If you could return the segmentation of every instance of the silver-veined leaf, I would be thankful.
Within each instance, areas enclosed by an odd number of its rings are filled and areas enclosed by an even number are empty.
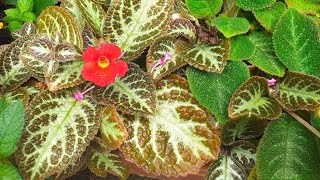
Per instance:
[[[167,35],[175,37],[181,36],[179,35],[183,36],[188,39],[192,42],[195,42],[196,40],[196,31],[195,27],[189,19],[183,18],[180,18],[173,20],[170,25],[170,28],[167,34]]]
[[[84,16],[81,11],[77,3],[78,0],[62,0],[60,6],[66,9],[71,13],[74,18],[81,32],[84,29],[85,25],[85,20]]]
[[[254,117],[262,119],[267,119],[272,120],[277,118],[281,115],[282,109],[280,105],[274,100],[268,97],[268,84],[266,79],[258,76],[254,76],[249,79],[240,86],[232,96],[230,102],[228,111],[229,117],[235,119],[241,117]]]
[[[126,113],[131,114],[139,113],[142,114],[153,114],[154,112],[156,102],[155,101],[156,97],[155,96],[155,85],[152,79],[135,64],[130,62],[128,65],[129,70],[126,75],[122,79],[117,77],[115,82],[108,86],[101,88],[97,88],[93,89],[93,93],[94,97],[99,103],[108,104],[112,102],[116,105],[117,109]]]
[[[19,30],[12,32],[12,36],[16,39],[16,38],[20,38],[27,35],[35,34],[36,32],[36,25],[35,27],[34,23],[30,22],[28,22],[24,24]]]
[[[164,36],[155,41],[151,46],[148,53],[147,58],[147,69],[148,71],[151,75],[153,79],[160,79],[165,76],[178,69],[186,64],[184,60],[177,50],[176,45],[177,40],[175,38],[167,36]],[[165,57],[166,53],[168,53],[171,55],[172,59],[168,61],[163,65],[160,65],[157,67],[152,71],[153,66],[161,61],[160,60],[160,59]]]
[[[165,79],[159,81],[157,85],[157,103],[154,115],[142,116],[136,114],[135,116],[123,115],[124,122],[128,130],[128,139],[121,145],[120,149],[130,161],[132,161],[140,167],[147,171],[158,175],[162,174],[166,176],[176,176],[185,175],[191,173],[197,173],[203,164],[218,158],[220,140],[213,126],[212,117],[199,105],[194,96],[190,92],[187,80],[177,75],[170,75]]]
[[[84,44],[84,49],[88,48],[90,46],[96,46],[97,40],[98,40],[95,35],[94,33],[88,25],[87,24],[84,28],[84,30],[82,32],[82,36]]]
[[[103,177],[105,177],[110,173],[114,175],[118,176],[122,179],[126,179],[127,176],[128,178],[129,172],[129,167],[122,162],[119,156],[116,155],[111,153],[101,152],[98,151],[92,148],[90,148],[89,153],[86,159],[86,164],[87,162],[88,167],[92,172],[98,176]]]
[[[89,144],[90,140],[94,137],[98,130],[100,122],[96,115],[97,114],[96,105],[88,99],[77,101],[71,92],[61,91],[54,93],[45,91],[34,98],[25,114],[25,128],[16,153],[16,158],[20,171],[26,179],[43,179],[58,172],[60,170],[66,168],[78,158],[79,158]]]
[[[28,92],[25,88],[21,87],[14,90],[15,91],[8,92],[2,96],[6,99],[6,101],[9,103],[13,103],[19,100],[23,100],[22,101],[25,107],[27,107],[30,98]]]
[[[110,42],[116,44],[125,52],[124,59],[128,61],[132,60],[139,56],[145,49],[148,46],[157,38],[164,34],[169,25],[173,8],[173,0],[127,0],[129,1],[122,0],[118,0],[113,2],[108,10],[106,22],[106,29],[105,36],[110,36]]]
[[[63,40],[80,48],[80,50],[83,46],[83,42],[81,37],[81,33],[79,29],[73,16],[65,9],[61,7],[55,6],[50,6],[43,10],[41,14],[39,16],[36,23],[38,33],[47,33],[48,35],[52,35],[57,32],[61,33]]]
[[[240,140],[242,141],[237,141],[229,147],[230,149],[230,156],[234,158],[236,160],[248,171],[250,171],[253,167],[255,163],[256,157],[256,145],[248,141],[244,141]]]
[[[279,90],[276,96],[276,98],[283,106],[292,111],[301,110],[315,110],[320,109],[320,79],[317,77],[294,72],[287,72],[285,76],[279,79],[277,83],[279,84]]]
[[[103,113],[103,117],[101,123],[100,130],[103,141],[105,144],[106,148],[110,149],[108,150],[113,150],[119,148],[126,138],[128,134],[128,133],[122,121],[122,120],[115,107],[111,106],[107,106],[109,107],[106,107]]]
[[[183,16],[193,21],[198,21],[198,19],[189,12],[186,5],[186,1],[184,0],[178,0],[174,1],[176,2],[176,7],[178,12]]]
[[[203,44],[193,44],[183,41],[178,41],[176,45],[177,47],[177,52],[178,50],[181,54],[181,55],[185,62],[197,68],[210,72],[222,72],[227,62],[227,61],[229,54],[229,40],[225,39],[227,40],[220,40],[219,44],[214,46],[215,45]]]

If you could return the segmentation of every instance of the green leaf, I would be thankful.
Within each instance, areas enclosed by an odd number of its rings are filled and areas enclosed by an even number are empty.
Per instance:
[[[190,173],[197,173],[203,164],[218,158],[220,140],[212,124],[212,118],[197,102],[191,93],[189,89],[187,80],[176,75],[170,75],[165,79],[159,81],[157,85],[157,103],[154,115],[142,116],[138,115],[130,116],[124,115],[124,123],[128,130],[128,137],[120,149],[129,160],[133,162],[146,171],[154,173],[158,175],[162,174],[166,176],[173,176],[186,175]]]
[[[221,138],[222,142],[223,145],[228,146],[232,144],[237,140],[235,139],[242,139],[244,140],[253,139],[263,135],[264,130],[267,125],[267,121],[255,118],[241,118],[243,119],[233,120],[227,121],[227,122],[223,127],[221,134]]]
[[[96,3],[91,0],[77,0],[77,4],[87,23],[94,32],[100,37],[104,37],[104,31],[106,27],[106,14],[101,5],[100,5]],[[105,35],[108,36],[109,36],[109,34]]]
[[[2,180],[22,180],[22,179],[19,173],[15,167],[14,167],[10,164],[8,164],[0,163],[0,176]]]
[[[106,144],[106,148],[110,150],[114,150],[120,147],[120,146],[124,141],[127,137],[128,133],[122,121],[122,120],[115,107],[110,106],[104,109],[103,116],[100,128],[101,135],[104,143]]]
[[[249,31],[249,29],[250,25],[247,19],[240,17],[238,17],[230,18],[223,14],[216,18],[212,23],[213,25],[217,27],[217,28],[225,37],[229,38],[240,34],[244,34]]]
[[[189,11],[195,16],[199,18],[211,17],[219,12],[223,3],[223,0],[184,0],[186,1],[186,5]]]
[[[19,166],[20,171],[26,179],[43,179],[50,176],[67,167],[79,158],[96,134],[100,125],[100,121],[97,115],[96,105],[88,98],[81,101],[77,101],[71,92],[65,91],[60,91],[56,93],[52,93],[45,91],[36,96],[30,104],[30,108],[27,109],[25,115],[25,128],[16,153],[16,160]]]
[[[176,19],[171,22],[169,32],[168,30],[167,36],[179,37],[180,35],[190,40],[191,42],[195,42],[196,40],[196,31],[195,27],[189,19],[183,18],[182,17],[177,19]]]
[[[230,156],[222,155],[221,155],[219,159],[213,163],[212,164],[209,168],[206,175],[205,180],[212,180],[216,179],[229,180],[235,180],[233,179],[242,180],[246,180],[248,176],[246,171],[244,168],[237,160]]]
[[[261,70],[269,74],[278,76],[282,77],[285,73],[286,68],[285,67],[279,60],[275,54],[274,47],[272,41],[272,37],[268,34],[267,34],[260,32],[254,32],[249,35],[249,38],[255,46],[256,48],[255,53],[249,60],[250,63],[256,66]]]
[[[63,0],[60,5],[60,7],[62,7],[66,9],[71,13],[74,18],[80,30],[83,30],[85,26],[86,22],[83,13],[82,13],[80,8],[77,3],[78,0]]]
[[[248,179],[249,180],[258,180],[256,172],[256,165],[255,165],[250,172]]]
[[[12,32],[18,30],[22,27],[23,23],[22,25],[22,22],[18,21],[11,21],[8,25],[8,27],[11,33]]]
[[[156,103],[155,90],[155,85],[153,80],[134,63],[129,63],[128,66],[129,70],[123,78],[119,78],[117,77],[115,82],[108,86],[101,88],[97,88],[93,89],[93,95],[96,101],[103,104],[110,105],[110,103],[114,103],[118,110],[122,111],[128,114],[153,114],[155,107]]]
[[[227,15],[229,17],[236,17],[238,15],[239,9],[236,5],[236,0],[224,0],[223,6],[222,9],[222,13]]]
[[[257,174],[258,179],[264,180],[271,179],[277,179],[281,180],[286,179],[318,179],[320,176],[320,172],[318,167],[320,167],[320,158],[316,143],[315,142],[315,136],[306,128],[288,115],[285,114],[277,120],[271,122],[267,128],[264,135],[260,141],[257,152],[257,158],[256,162]]]
[[[303,13],[308,14],[316,15],[318,18],[320,14],[320,4],[319,0],[302,0],[304,1],[298,0],[285,0],[285,1],[288,6],[288,7],[292,7]]]
[[[125,54],[123,58],[127,61],[132,60],[141,55],[146,48],[154,42],[154,40],[165,34],[170,22],[173,9],[173,0],[132,0],[126,1],[122,0],[116,3],[112,3],[108,11],[106,21],[106,30],[103,36],[110,36],[110,42],[116,44],[120,47]]]
[[[147,70],[151,75],[153,79],[160,79],[178,69],[186,64],[183,57],[179,51],[177,49],[176,45],[177,41],[175,37],[164,36],[155,41],[151,46],[148,52],[147,59],[146,58],[147,66]],[[160,62],[160,59],[165,57],[166,53],[170,54],[172,58],[169,62],[168,60],[164,65],[159,66],[152,71],[154,65]]]
[[[38,16],[39,16],[42,11],[47,7],[56,5],[58,2],[58,0],[36,0],[36,3],[34,3],[33,7],[33,11],[37,17]],[[72,0],[67,0],[70,1]]]
[[[281,61],[289,70],[294,71],[300,72],[320,77],[320,63],[319,59],[320,49],[320,44],[317,27],[311,19],[294,9],[290,8],[281,18],[278,23],[275,29],[273,37],[273,41],[275,46],[275,50],[277,55]]]
[[[0,128],[1,126],[0,135],[0,157],[8,157],[13,154],[16,149],[20,136],[21,136],[24,124],[24,110],[23,105],[21,100],[15,102],[11,104],[8,103],[5,98],[1,98],[0,101]]]
[[[281,114],[282,109],[275,100],[268,97],[268,86],[267,79],[258,76],[254,76],[249,79],[240,86],[232,96],[230,102],[228,111],[229,117],[235,119],[241,117],[255,117],[261,119],[265,119],[272,120],[278,118]]]
[[[279,90],[275,97],[283,106],[292,111],[301,110],[316,110],[320,108],[320,78],[312,76],[299,73],[291,72],[287,72],[285,76],[277,81],[279,85]]]
[[[198,21],[198,19],[192,15],[190,11],[188,9],[186,4],[186,0],[178,0],[174,1],[176,2],[177,13],[178,12],[184,17],[185,17],[190,20],[194,21]]]
[[[8,9],[3,12],[10,18],[19,19],[22,17],[20,11],[17,9],[15,9],[11,8],[13,9]]]
[[[276,25],[281,17],[282,15],[286,10],[287,9],[285,4],[281,2],[275,2],[271,7],[267,7],[267,8],[255,11],[253,13],[256,18],[263,27],[269,31],[271,31],[271,32],[275,29]]]
[[[221,123],[225,123],[228,119],[228,106],[232,95],[241,84],[247,80],[250,76],[249,71],[247,67],[244,63],[240,62],[229,62],[226,67],[226,68],[221,74],[217,73],[211,73],[203,71],[198,70],[194,68],[188,68],[186,73],[189,81],[191,91],[198,101],[210,111],[216,117],[217,121]]]
[[[115,155],[115,154],[103,152],[99,152],[93,149],[90,149],[86,161],[88,167],[92,172],[98,176],[103,177],[105,177],[110,173],[114,175],[118,176],[122,179],[126,179],[127,176],[128,178],[129,172],[129,167],[123,163],[122,162],[119,156]]]
[[[42,12],[38,18],[36,24],[38,33],[45,33],[49,35],[53,35],[57,32],[61,33],[63,40],[82,49],[83,45],[83,41],[81,35],[81,33],[77,25],[75,20],[71,14],[65,9],[57,6],[51,6],[49,7],[48,7],[44,10]]]
[[[255,50],[256,48],[252,41],[246,36],[244,35],[239,35],[241,36],[236,36],[232,38],[231,39],[231,45],[229,59],[232,60],[238,61],[241,60],[245,60],[250,58],[255,54]]]
[[[19,12],[23,13],[27,11],[31,11],[33,10],[34,0],[18,0],[17,3],[17,8],[21,11]]]
[[[18,0],[7,0],[3,2],[7,5],[11,5],[16,6]]]
[[[34,34],[36,33],[36,29],[35,25],[31,22],[28,22],[24,24],[21,28],[22,29],[12,32],[11,34],[15,39],[20,38],[24,36],[25,36],[29,35]]]
[[[251,0],[236,0],[238,6],[243,9],[246,10],[250,10],[250,11],[263,9],[273,4],[276,0],[253,0],[255,1]]]
[[[24,12],[22,15],[22,17],[20,19],[25,22],[35,22],[37,18],[35,14],[32,12]]]
[[[230,44],[229,40],[225,39],[227,40],[220,40],[219,44],[217,45],[205,44],[194,44],[187,42],[181,40],[176,43],[177,50],[184,61],[190,65],[200,69],[203,70],[210,72],[222,72],[227,63],[228,58],[229,54],[229,48]]]

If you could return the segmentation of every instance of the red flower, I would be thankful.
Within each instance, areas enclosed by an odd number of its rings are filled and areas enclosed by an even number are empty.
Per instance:
[[[85,62],[84,66],[82,70],[82,77],[88,81],[92,81],[98,86],[104,87],[114,82],[116,77],[117,76],[121,77],[125,76],[126,72],[128,71],[128,67],[126,62],[122,60],[117,60],[122,56],[121,50],[118,46],[108,43],[103,43],[98,48],[92,46],[88,47],[84,52],[82,56]]]

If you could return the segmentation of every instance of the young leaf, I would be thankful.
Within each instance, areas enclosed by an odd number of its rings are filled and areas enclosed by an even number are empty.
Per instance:
[[[229,180],[237,179],[238,180],[246,180],[248,176],[248,175],[246,171],[243,166],[237,160],[230,156],[223,155],[222,154],[218,160],[218,161],[213,162],[209,169],[208,170],[206,175],[205,180],[212,180],[216,179]]]
[[[155,41],[151,46],[148,52],[147,59],[147,69],[148,71],[151,75],[153,79],[160,79],[165,76],[187,64],[182,56],[178,51],[176,45],[177,40],[174,37],[164,36]],[[160,59],[165,57],[166,53],[170,54],[172,58],[163,65],[161,65],[156,68],[152,71],[153,67],[155,64],[160,62]]]
[[[8,28],[10,32],[12,32],[20,29],[22,26],[23,25],[21,21],[14,21],[16,20],[12,21],[8,24]]]
[[[292,72],[287,72],[285,76],[277,81],[279,85],[279,90],[275,98],[285,107],[291,111],[302,110],[316,110],[320,108],[320,78],[308,75]]]
[[[96,3],[91,0],[76,0],[77,2],[78,7],[79,7],[81,12],[87,23],[94,32],[100,37],[104,37],[104,29],[106,25],[106,14],[101,5],[100,5]]]
[[[254,32],[249,35],[249,38],[256,48],[255,53],[249,60],[250,63],[256,66],[261,70],[269,74],[278,76],[282,77],[285,73],[285,67],[279,60],[275,54],[271,36],[267,34],[260,32]]]
[[[33,1],[35,0],[18,0],[17,3],[17,5],[16,5],[20,12],[23,13],[27,11],[32,11],[33,9],[34,2]]]
[[[226,68],[221,74],[217,73],[211,73],[203,71],[198,70],[194,68],[187,68],[187,75],[191,90],[193,94],[199,102],[201,104],[207,108],[210,112],[214,114],[218,122],[223,123],[227,122],[228,116],[228,106],[232,95],[241,84],[247,80],[250,76],[249,71],[247,67],[244,63],[240,62],[229,62],[226,67]]]
[[[224,68],[227,63],[227,61],[229,54],[229,47],[230,43],[227,39],[225,40],[220,40],[219,44],[214,46],[209,44],[192,44],[181,40],[176,43],[177,50],[179,53],[182,59],[187,63],[195,67],[208,72],[222,72]]]
[[[223,145],[228,146],[232,144],[237,140],[235,139],[245,139],[243,140],[253,139],[263,135],[264,130],[267,125],[267,121],[255,118],[244,118],[240,119],[234,120],[227,121],[227,122],[224,126],[221,133],[221,140]]]
[[[231,39],[231,45],[229,59],[232,60],[238,61],[241,60],[245,60],[251,58],[255,53],[256,48],[252,41],[246,36],[244,35],[239,35],[241,36],[236,36],[232,38]]]
[[[240,163],[246,170],[250,171],[253,167],[255,163],[256,155],[256,145],[247,141],[238,141],[236,142],[230,146],[230,156],[232,157]]]
[[[93,89],[93,95],[96,101],[100,103],[106,104],[110,105],[110,101],[116,105],[117,109],[124,112],[128,114],[134,114],[138,113],[143,114],[153,114],[154,112],[156,102],[155,91],[155,85],[153,81],[150,76],[146,75],[137,65],[133,63],[129,63],[128,66],[129,70],[126,75],[122,78],[116,78],[116,81],[112,84],[103,88],[97,88]]]
[[[24,24],[21,28],[22,29],[12,32],[11,34],[15,39],[20,38],[24,36],[25,36],[29,35],[34,34],[36,33],[36,29],[35,25],[31,22],[28,22]]]
[[[271,122],[267,128],[264,135],[260,141],[257,151],[257,158],[256,162],[257,174],[258,179],[264,180],[271,179],[318,179],[320,176],[320,172],[318,167],[320,167],[320,158],[316,143],[315,142],[315,136],[311,132],[298,122],[285,113],[284,115],[277,120]]]
[[[273,37],[273,41],[275,46],[275,50],[277,55],[281,61],[289,70],[294,71],[300,72],[320,77],[320,63],[319,59],[320,49],[320,44],[317,27],[311,19],[294,9],[290,8],[280,19],[275,29]]]
[[[63,40],[64,40],[69,43],[79,47],[81,49],[83,46],[83,41],[81,37],[81,33],[78,27],[74,18],[66,9],[56,6],[51,6],[49,7],[48,7],[44,10],[42,12],[38,18],[36,24],[38,33],[46,33],[49,35],[51,35],[57,32],[61,33]]]
[[[173,20],[170,25],[170,28],[167,34],[167,36],[171,36],[176,37],[181,36],[179,35],[183,36],[188,39],[192,42],[195,42],[196,40],[196,31],[195,27],[189,19],[183,18],[179,18],[174,20]]]
[[[11,8],[13,9],[8,9],[3,12],[10,18],[19,19],[21,18],[21,14],[19,10],[17,9]]]
[[[14,168],[11,164],[1,163],[0,161],[0,176],[2,180],[22,180],[22,179],[19,173],[15,167]]]
[[[33,11],[37,17],[38,16],[39,16],[42,11],[47,7],[56,5],[58,2],[58,0],[36,0],[33,6]],[[67,0],[70,1],[72,0]]]
[[[268,97],[268,84],[266,79],[258,76],[254,76],[249,79],[240,86],[232,96],[230,102],[228,111],[229,117],[235,119],[241,117],[255,117],[261,119],[265,119],[272,120],[278,118],[281,114],[282,109],[275,100]]]
[[[24,22],[35,22],[37,18],[36,15],[32,12],[24,12],[21,17],[20,19]]]
[[[215,19],[212,24],[217,27],[218,30],[227,38],[229,38],[240,34],[244,34],[249,31],[249,26],[250,28],[249,21],[244,18],[240,17],[238,17],[230,18],[225,15],[221,15]]]
[[[0,158],[3,158],[8,157],[13,154],[16,149],[20,136],[21,136],[24,124],[24,110],[23,105],[21,100],[15,102],[11,104],[8,103],[5,98],[1,98],[0,101],[0,125],[1,129],[0,134]]]
[[[275,27],[282,15],[286,10],[287,9],[285,4],[281,2],[275,2],[271,7],[267,7],[267,8],[255,11],[253,13],[256,18],[263,27],[269,31],[273,31],[275,28]]]
[[[98,130],[100,124],[100,120],[97,117],[96,105],[87,98],[81,101],[77,101],[70,92],[62,91],[52,93],[45,91],[34,98],[25,114],[25,123],[26,125],[16,153],[16,160],[19,166],[20,171],[26,179],[43,179],[56,173],[60,170],[66,168],[78,158],[79,158],[89,144],[90,140],[94,137]]]
[[[120,116],[115,108],[116,107],[109,106],[104,110],[100,128],[101,135],[104,142],[109,150],[113,150],[119,148],[126,138],[128,134],[128,133],[124,125]]]
[[[292,7],[306,14],[309,14],[316,15],[318,18],[320,14],[320,5],[318,0],[302,0],[304,1],[298,0],[285,0],[285,1],[288,6],[288,7]]]
[[[157,105],[154,115],[142,116],[138,115],[130,116],[124,116],[124,121],[129,133],[127,140],[122,145],[120,149],[125,155],[125,156],[148,172],[156,173],[157,175],[162,174],[166,176],[174,176],[185,175],[191,173],[197,173],[202,165],[210,160],[217,159],[219,151],[220,140],[212,125],[210,115],[203,110],[191,93],[189,89],[187,80],[176,75],[170,75],[165,79],[159,81],[157,85]]]
[[[78,0],[63,0],[60,5],[60,7],[62,7],[66,9],[71,13],[74,18],[80,30],[83,30],[86,22],[85,23],[85,19],[83,13],[82,13],[80,8],[77,3]],[[97,23],[99,23],[98,21]]]
[[[199,18],[211,17],[212,16],[217,14],[220,10],[223,3],[223,0],[185,0],[186,2],[186,6],[191,13],[195,16]]]
[[[22,84],[30,78],[30,74],[28,70],[25,66],[23,62],[20,60],[19,55],[21,51],[29,42],[29,41],[33,39],[33,37],[29,35],[30,36],[25,36],[17,39],[9,45],[8,46],[4,51],[0,52],[0,93],[3,92],[7,92],[12,90],[16,88]]]
[[[263,9],[273,4],[276,0],[253,0],[255,1],[251,0],[236,0],[238,6],[243,9],[246,10],[250,10],[250,11]]]
[[[142,54],[146,47],[150,45],[154,40],[164,34],[169,25],[173,8],[173,0],[131,0],[127,1],[121,0],[116,3],[112,3],[107,13],[106,26],[105,36],[110,36],[110,42],[116,44],[120,47],[125,54],[123,58],[128,61],[132,60]]]

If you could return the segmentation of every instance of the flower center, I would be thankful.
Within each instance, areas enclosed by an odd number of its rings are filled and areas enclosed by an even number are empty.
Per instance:
[[[98,61],[98,65],[103,68],[105,68],[109,66],[109,61],[105,56],[101,56],[103,57],[100,57]]]

